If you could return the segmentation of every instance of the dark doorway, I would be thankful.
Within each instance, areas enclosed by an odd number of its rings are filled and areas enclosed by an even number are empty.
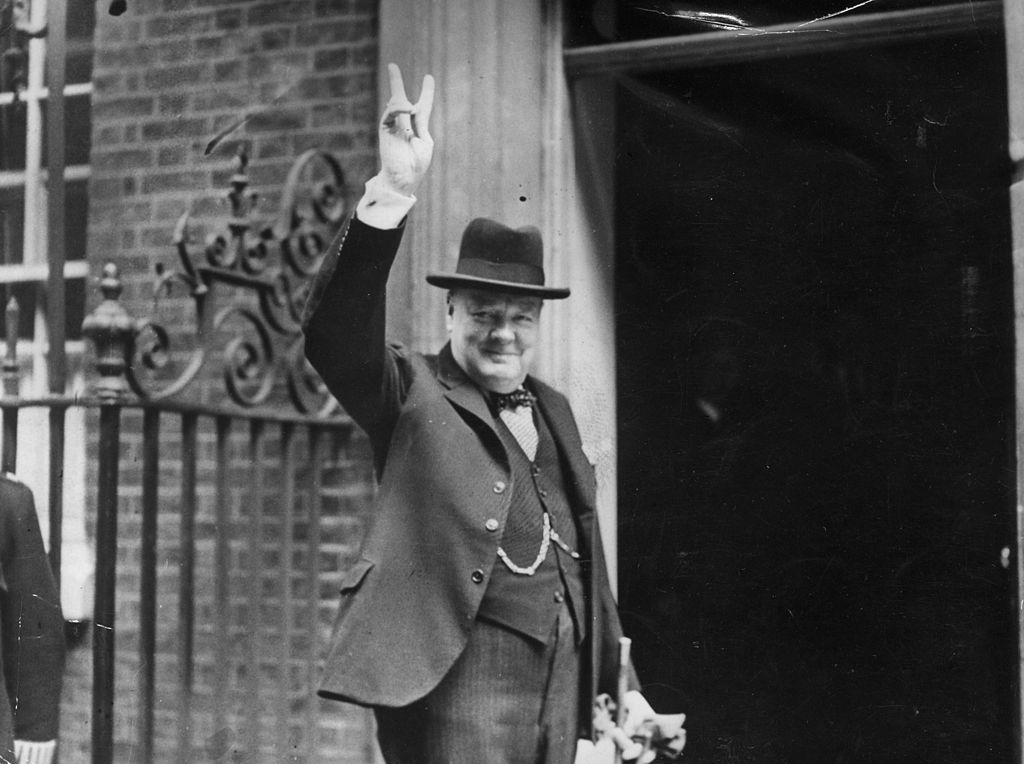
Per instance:
[[[1016,647],[1012,561],[1002,551],[1014,547],[1013,338],[1003,38],[998,33],[730,67],[619,79],[617,121],[617,342],[619,405],[620,602],[646,693],[659,711],[687,711],[692,761],[1005,761],[1014,758]]]

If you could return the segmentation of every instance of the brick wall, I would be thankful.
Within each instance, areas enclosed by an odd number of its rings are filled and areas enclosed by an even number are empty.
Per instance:
[[[369,0],[292,0],[265,2],[218,0],[129,0],[127,13],[116,18],[98,11],[95,60],[88,252],[94,274],[109,260],[118,265],[124,286],[122,301],[133,317],[151,314],[155,265],[178,266],[171,235],[182,212],[191,212],[196,236],[223,231],[231,210],[224,197],[240,144],[249,152],[248,174],[259,199],[251,217],[260,225],[274,221],[286,175],[298,155],[310,147],[329,151],[341,161],[351,196],[376,167],[376,3]],[[214,422],[204,417],[200,424],[198,512],[196,528],[196,643],[193,739],[195,761],[309,761],[364,762],[372,759],[371,733],[364,710],[314,699],[310,661],[321,659],[335,607],[338,578],[359,547],[373,490],[368,450],[359,432],[336,441],[321,475],[310,474],[306,440],[298,437],[298,491],[290,527],[282,522],[279,429],[269,425],[258,458],[267,478],[262,496],[253,496],[248,424],[237,422],[231,434],[227,601],[216,590],[215,462]],[[138,750],[137,726],[141,441],[139,412],[126,411],[123,425],[118,560],[116,760],[132,761]],[[178,666],[177,645],[180,442],[177,416],[162,417],[158,553],[156,691],[157,761],[175,761]],[[87,648],[71,653],[63,719],[63,761],[87,761],[91,674]],[[210,403],[224,397],[219,368],[212,367],[189,394]],[[184,295],[171,303],[179,316],[170,327],[176,341],[186,340],[192,328],[192,301]],[[308,547],[311,491],[318,491],[323,504],[319,550]],[[250,119],[206,156],[208,141],[243,116]],[[319,591],[311,591],[305,574],[313,565],[321,572]],[[259,524],[259,551],[248,548],[249,527]],[[216,631],[223,610],[228,632]],[[281,554],[287,536],[291,560]],[[227,695],[214,696],[219,681]],[[315,626],[307,617],[314,604]]]

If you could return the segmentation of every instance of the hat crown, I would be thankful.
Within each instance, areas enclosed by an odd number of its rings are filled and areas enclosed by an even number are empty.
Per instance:
[[[569,290],[546,287],[543,265],[543,246],[540,231],[534,226],[526,226],[515,229],[488,218],[476,218],[470,222],[463,234],[455,274],[429,274],[426,280],[433,285],[447,288],[466,287],[535,295],[548,298],[560,298],[568,296]]]
[[[515,229],[486,218],[477,218],[470,222],[464,232],[461,243],[457,271],[464,260],[471,259],[502,265],[521,264],[543,269],[543,246],[539,230],[533,226],[526,226]]]

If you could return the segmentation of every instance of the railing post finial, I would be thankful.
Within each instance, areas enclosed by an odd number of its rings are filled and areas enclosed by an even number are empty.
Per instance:
[[[103,299],[83,322],[82,332],[93,344],[95,351],[95,365],[99,378],[94,385],[94,392],[103,402],[116,403],[125,399],[128,388],[125,375],[133,350],[138,325],[119,302],[122,286],[116,265],[108,263],[104,266],[100,286]]]

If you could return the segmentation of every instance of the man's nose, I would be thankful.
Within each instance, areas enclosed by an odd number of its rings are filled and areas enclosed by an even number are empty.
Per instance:
[[[492,339],[498,340],[504,342],[511,342],[516,338],[511,323],[507,321],[498,321],[493,325],[491,332]]]

